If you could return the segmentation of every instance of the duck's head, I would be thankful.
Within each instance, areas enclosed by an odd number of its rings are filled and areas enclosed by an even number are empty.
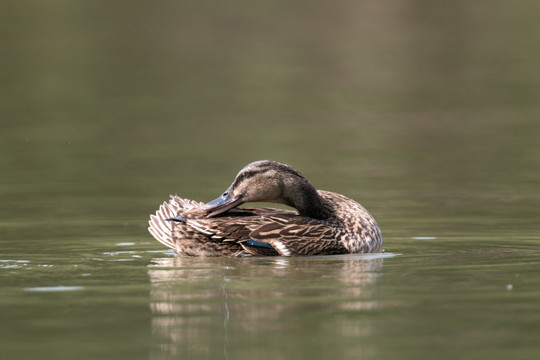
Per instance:
[[[325,205],[312,184],[297,171],[290,166],[269,160],[263,160],[251,163],[244,167],[237,175],[230,187],[219,197],[205,205],[202,209],[208,212],[207,217],[213,217],[247,202],[266,202],[281,203],[295,208],[303,215],[319,218],[325,218],[329,215]]]

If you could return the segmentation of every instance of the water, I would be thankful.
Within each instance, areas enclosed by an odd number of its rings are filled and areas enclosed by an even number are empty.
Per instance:
[[[528,359],[540,356],[540,253],[540,187],[540,106],[540,47],[537,5],[530,1],[422,2],[413,0],[384,2],[276,2],[207,3],[85,2],[22,2],[1,4],[0,111],[0,353],[2,358],[21,359],[101,358],[164,359],[290,359],[415,359],[420,357],[444,359]],[[384,234],[383,254],[300,258],[205,259],[177,258],[146,232],[147,217],[171,192],[201,201],[210,201],[226,189],[241,166],[258,159],[272,159],[293,165],[319,188],[343,193],[361,202],[376,218]]]

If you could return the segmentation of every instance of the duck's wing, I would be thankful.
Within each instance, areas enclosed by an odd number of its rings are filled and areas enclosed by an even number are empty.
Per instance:
[[[240,209],[233,209],[217,217],[208,218],[204,217],[198,217],[181,219],[183,222],[195,231],[209,237],[213,240],[220,241],[240,241],[249,239],[250,228],[253,223],[260,221],[260,218],[256,214],[251,211]]]
[[[162,203],[156,212],[150,216],[148,231],[153,235],[156,240],[169,247],[175,250],[175,240],[172,235],[173,229],[173,224],[169,221],[167,219],[178,216],[183,216],[187,213],[203,206],[205,204],[191,200],[182,198],[176,195],[171,195],[170,201]]]
[[[258,209],[239,209],[227,212],[223,216],[206,219],[186,219],[186,224],[198,232],[207,236],[215,241],[231,242],[237,242],[249,253],[256,256],[270,256],[274,255],[295,256],[322,254],[336,254],[347,253],[346,249],[336,240],[336,234],[334,228],[318,220],[298,215],[294,211],[260,208]]]
[[[293,214],[274,214],[267,217],[267,221],[263,224],[253,230],[250,234],[250,240],[256,243],[271,244],[274,249],[281,255],[286,256],[301,256],[316,255],[343,254],[348,252],[344,246],[336,239],[336,232],[335,228],[319,220]]]

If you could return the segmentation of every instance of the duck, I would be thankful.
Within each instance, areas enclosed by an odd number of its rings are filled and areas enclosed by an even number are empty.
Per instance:
[[[174,250],[176,254],[185,256],[228,257],[271,256],[307,256],[368,253],[382,251],[382,233],[373,216],[359,203],[341,194],[317,189],[303,176],[291,166],[270,160],[261,160],[250,163],[241,169],[230,186],[217,198],[207,203],[200,202],[172,195],[150,217],[148,230],[157,241]],[[244,208],[238,206],[252,202],[262,202],[283,204],[295,209],[261,208]]]

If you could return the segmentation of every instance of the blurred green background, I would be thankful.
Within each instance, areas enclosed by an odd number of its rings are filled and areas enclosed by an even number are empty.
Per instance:
[[[141,215],[141,206],[174,192],[206,201],[227,186],[240,167],[256,159],[273,159],[294,165],[322,189],[347,188],[358,201],[366,197],[373,212],[394,212],[383,204],[403,195],[423,196],[430,191],[442,198],[483,193],[526,196],[539,180],[540,39],[537,18],[540,5],[530,1],[452,1],[275,2],[247,1],[233,4],[214,1],[117,2],[89,1],[11,1],[1,4],[1,152],[3,219],[13,219],[25,216],[89,217],[110,210],[111,215],[130,218]],[[93,200],[80,207],[82,198]]]
[[[540,262],[530,251],[538,246],[540,235],[540,21],[540,2],[523,0],[435,1],[414,0],[366,1],[89,1],[2,1],[0,10],[0,281],[4,288],[0,305],[7,315],[0,328],[7,355],[41,353],[46,358],[59,358],[50,348],[58,345],[77,358],[95,358],[104,347],[109,357],[146,355],[150,334],[148,265],[161,247],[146,231],[147,216],[172,193],[201,201],[212,200],[230,184],[238,170],[253,160],[271,159],[293,165],[319,188],[343,193],[362,203],[376,218],[383,231],[385,251],[419,256],[385,261],[386,284],[403,284],[398,276],[410,266],[428,266],[431,256],[455,255],[459,266],[471,266],[458,255],[474,250],[488,258],[494,248],[525,250],[493,270],[494,277],[501,278],[515,262],[525,257],[530,265]],[[435,346],[414,330],[419,321],[397,315],[418,348],[455,358],[462,338],[451,338],[452,332],[427,331],[450,339],[454,347]],[[83,285],[94,289],[90,300],[81,295],[75,299],[30,297],[22,290],[30,286]],[[538,353],[531,339],[517,331],[532,326],[524,313],[513,337],[527,356]],[[489,358],[512,350],[500,341],[509,335],[501,332],[501,337],[478,341],[492,350],[470,358]],[[534,307],[540,275],[528,268],[531,293],[521,294],[520,301]],[[127,244],[136,252],[132,263],[99,262],[119,255],[113,251]],[[417,358],[419,354],[405,345],[381,354]],[[83,332],[93,343],[70,337],[69,330],[88,323],[95,324]],[[400,342],[393,321],[382,321],[390,327],[374,332]],[[60,307],[71,300],[87,310],[63,313]],[[34,332],[51,336],[33,347],[27,346]],[[132,349],[109,336],[123,331],[124,340],[138,344]],[[419,273],[415,285],[405,290],[415,294],[426,281]],[[394,290],[379,291],[384,299],[393,302]],[[64,322],[35,318],[59,307],[49,315]],[[457,313],[466,317],[479,311],[473,307]],[[332,330],[317,335],[331,341]],[[444,291],[437,280],[432,291]],[[67,269],[79,265],[83,274]],[[492,293],[481,299],[489,304]],[[42,272],[47,263],[56,266]],[[426,303],[413,297],[410,302]]]

